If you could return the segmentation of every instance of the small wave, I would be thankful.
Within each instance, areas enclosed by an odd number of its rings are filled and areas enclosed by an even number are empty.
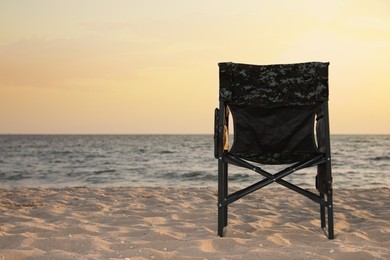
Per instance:
[[[55,155],[65,155],[74,153],[74,151],[64,150],[66,151],[59,151],[55,150],[55,151],[50,152]]]
[[[249,174],[231,174],[233,175],[229,176],[229,180],[234,181],[234,180],[238,181],[242,181],[247,180],[251,177],[250,176]]]
[[[105,173],[116,172],[116,170],[114,169],[110,169],[106,170],[94,171],[94,174],[98,175],[101,174]]]
[[[109,179],[105,178],[94,177],[90,177],[85,180],[87,183],[96,184],[100,184],[109,183],[110,181]]]
[[[217,176],[214,174],[210,174],[205,172],[197,171],[193,171],[195,172],[190,172],[183,174],[181,178],[185,181],[215,181],[217,180]]]
[[[26,179],[30,179],[32,178],[31,176],[27,176],[24,174],[17,174],[9,176],[8,176],[4,174],[2,174],[1,176],[0,174],[0,179],[6,181],[18,181]]]
[[[163,154],[171,154],[176,153],[174,151],[164,150],[163,150],[158,153]]]
[[[203,174],[200,172],[191,172],[183,174],[183,177],[186,178],[197,178],[202,176]]]
[[[179,179],[185,181],[191,181],[206,180],[204,181],[211,180],[216,180],[216,175],[215,175],[200,171],[194,171],[192,172],[181,173],[175,172],[169,172],[161,174],[158,175],[157,178],[168,180],[175,180]]]
[[[377,161],[385,161],[390,160],[390,156],[378,156],[376,157],[370,158],[370,160]]]

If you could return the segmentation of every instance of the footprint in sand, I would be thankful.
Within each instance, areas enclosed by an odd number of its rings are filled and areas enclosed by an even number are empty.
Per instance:
[[[290,246],[291,244],[289,240],[282,237],[282,235],[278,234],[273,234],[271,235],[267,238],[267,239],[276,244],[283,246]]]
[[[146,217],[145,216],[144,221],[151,224],[164,224],[168,221],[164,218],[160,217]]]
[[[212,243],[212,241],[208,240],[204,240],[206,241],[201,241],[200,250],[204,252],[211,253],[215,253],[216,251]]]

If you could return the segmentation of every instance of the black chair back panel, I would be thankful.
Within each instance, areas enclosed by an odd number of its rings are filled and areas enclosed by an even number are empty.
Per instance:
[[[245,106],[229,106],[233,116],[234,126],[234,142],[230,152],[252,161],[271,164],[281,164],[294,162],[311,157],[319,152],[316,146],[315,139],[313,131],[315,118],[314,106],[279,107],[273,108],[264,108]]]

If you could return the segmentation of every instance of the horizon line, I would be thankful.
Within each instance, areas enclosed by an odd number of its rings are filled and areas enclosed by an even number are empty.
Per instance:
[[[76,135],[102,135],[140,135],[138,136],[145,135],[171,135],[169,136],[178,135],[214,135],[214,133],[0,133],[1,136],[10,135],[37,135],[35,136],[44,135],[69,135],[67,136]],[[390,133],[331,133],[331,135],[390,135]],[[234,135],[234,133],[230,133],[229,135]]]

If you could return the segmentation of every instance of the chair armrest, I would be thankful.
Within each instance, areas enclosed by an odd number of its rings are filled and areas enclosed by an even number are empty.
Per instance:
[[[221,139],[220,141],[219,126],[219,109],[217,108],[215,109],[214,120],[214,156],[217,160],[218,158],[219,154],[219,150]]]

